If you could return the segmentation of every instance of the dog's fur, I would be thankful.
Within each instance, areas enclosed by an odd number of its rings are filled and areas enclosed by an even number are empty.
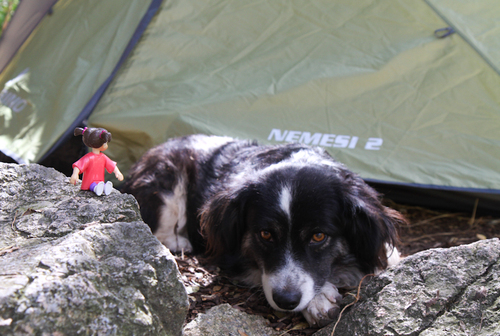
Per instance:
[[[383,269],[400,258],[395,248],[396,226],[405,220],[399,213],[382,205],[376,192],[358,176],[333,159],[321,148],[297,144],[265,146],[249,141],[240,141],[225,137],[195,135],[171,140],[148,151],[132,168],[122,191],[134,195],[138,200],[144,221],[149,224],[160,241],[173,251],[191,251],[204,254],[215,263],[236,273],[250,285],[262,285],[268,302],[276,310],[301,311],[311,325],[323,325],[331,321],[338,313],[339,288],[356,286],[363,276]]]

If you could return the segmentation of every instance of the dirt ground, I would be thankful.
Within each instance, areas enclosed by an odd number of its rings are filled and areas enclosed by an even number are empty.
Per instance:
[[[274,311],[267,303],[264,294],[260,288],[248,288],[225,276],[218,268],[208,265],[202,265],[195,256],[187,255],[175,255],[184,282],[189,294],[190,308],[186,323],[194,319],[198,313],[202,313],[216,305],[227,303],[236,308],[251,314],[261,315],[269,320],[270,326],[279,331],[287,332],[291,335],[307,336],[318,330],[310,328],[301,314],[288,314]],[[431,248],[444,248],[471,243],[478,240],[500,237],[500,219],[488,217],[471,218],[471,215],[438,211],[417,207],[400,205],[391,202],[387,202],[389,206],[399,211],[405,215],[409,223],[406,227],[400,227],[400,242],[399,249],[404,257]]]

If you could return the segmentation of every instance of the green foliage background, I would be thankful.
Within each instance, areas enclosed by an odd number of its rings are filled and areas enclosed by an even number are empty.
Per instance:
[[[18,5],[20,0],[0,0],[0,34],[2,33],[7,24]]]

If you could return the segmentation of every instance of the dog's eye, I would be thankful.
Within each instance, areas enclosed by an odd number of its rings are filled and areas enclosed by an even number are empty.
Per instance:
[[[313,243],[317,243],[321,242],[325,240],[326,236],[324,233],[317,233],[312,236],[311,241]]]
[[[261,238],[267,241],[272,241],[272,234],[269,232],[264,230],[260,232],[260,234]]]

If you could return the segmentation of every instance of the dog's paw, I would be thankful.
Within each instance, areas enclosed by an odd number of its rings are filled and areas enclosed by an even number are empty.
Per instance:
[[[319,293],[311,300],[306,308],[302,312],[309,324],[314,327],[322,327],[334,321],[340,313],[340,307],[338,304],[342,298],[335,286],[328,282],[326,282]]]
[[[159,240],[172,252],[191,252],[193,249],[191,244],[187,238],[180,236],[171,236]]]

